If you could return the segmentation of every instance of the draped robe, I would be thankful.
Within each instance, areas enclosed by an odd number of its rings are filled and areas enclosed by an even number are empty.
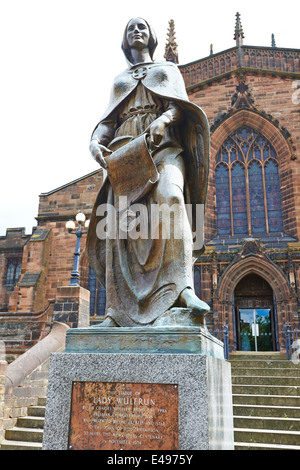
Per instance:
[[[205,204],[209,161],[209,135],[207,119],[202,109],[188,101],[182,77],[176,66],[170,62],[141,64],[129,68],[115,79],[108,109],[94,130],[92,138],[97,138],[100,143],[107,146],[117,137],[129,135],[135,138],[144,132],[155,119],[165,113],[171,121],[165,131],[162,141],[152,154],[153,159],[159,174],[159,180],[141,202],[146,208],[149,214],[152,206],[165,204],[169,206],[176,205],[183,235],[178,239],[171,235],[167,240],[163,237],[142,239],[122,239],[118,236],[119,222],[117,218],[119,203],[108,178],[104,182],[96,200],[91,220],[87,241],[87,256],[90,264],[99,280],[106,289],[106,316],[112,317],[119,326],[142,326],[151,324],[174,305],[185,287],[193,289],[193,257],[202,251],[202,247],[193,253],[192,224],[189,223],[184,203],[191,203],[193,207],[197,204]],[[98,221],[97,208],[105,202],[116,209],[108,214],[107,220],[114,223],[117,229],[115,239],[100,240],[96,235]]]

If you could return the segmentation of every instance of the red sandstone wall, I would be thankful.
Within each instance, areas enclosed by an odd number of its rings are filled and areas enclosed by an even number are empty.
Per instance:
[[[40,226],[51,230],[52,236],[49,252],[47,284],[46,287],[46,297],[49,299],[55,298],[58,287],[64,286],[69,284],[73,265],[76,240],[76,236],[69,234],[65,227],[66,221],[70,219],[74,220],[78,211],[83,211],[88,219],[90,217],[95,200],[102,183],[102,172],[97,172],[92,174],[51,193],[45,194],[40,197],[39,213],[38,218]],[[84,258],[84,253],[86,238],[84,234],[81,240],[81,248],[82,258]],[[87,279],[86,273],[82,272],[82,278]],[[81,261],[87,270],[88,269],[83,259]]]

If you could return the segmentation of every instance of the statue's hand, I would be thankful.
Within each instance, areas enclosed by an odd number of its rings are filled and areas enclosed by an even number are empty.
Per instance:
[[[170,121],[168,118],[163,115],[162,115],[151,123],[149,130],[150,134],[150,145],[158,146],[160,143],[163,137],[166,128]]]
[[[106,169],[107,167],[107,163],[104,157],[104,154],[110,154],[113,152],[107,148],[96,140],[92,140],[89,147],[90,152],[94,159],[99,163],[102,168]]]

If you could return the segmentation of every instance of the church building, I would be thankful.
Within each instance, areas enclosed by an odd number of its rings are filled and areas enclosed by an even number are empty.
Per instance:
[[[209,178],[205,218],[205,251],[196,262],[194,271],[195,289],[198,296],[210,305],[212,311],[207,320],[208,327],[217,330],[228,327],[230,351],[279,351],[285,349],[285,328],[287,324],[293,329],[299,327],[300,302],[300,50],[277,47],[274,36],[270,34],[270,46],[244,46],[245,37],[239,13],[237,13],[232,48],[216,53],[211,45],[210,56],[182,65],[179,61],[173,20],[169,24],[165,58],[178,64],[185,83],[189,99],[204,110],[209,120],[211,149]],[[66,321],[73,327],[72,309],[76,310],[76,297],[92,324],[102,322],[105,311],[105,291],[88,265],[85,253],[86,231],[83,222],[80,237],[72,234],[66,228],[66,223],[81,212],[89,219],[98,192],[104,178],[100,169],[39,196],[37,226],[29,236],[22,228],[7,229],[6,236],[0,237],[0,339],[5,342],[7,360],[11,360],[37,343],[48,334],[54,321]],[[80,239],[80,249],[78,273],[73,271],[75,245]],[[76,295],[68,293],[71,274],[81,286],[75,286]],[[56,301],[63,296],[65,300],[63,304]]]

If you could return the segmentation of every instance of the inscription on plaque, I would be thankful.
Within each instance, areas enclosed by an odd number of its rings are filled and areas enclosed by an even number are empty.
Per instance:
[[[112,383],[90,382],[73,382],[69,438],[69,449],[78,450],[178,450],[178,385],[170,384]]]

